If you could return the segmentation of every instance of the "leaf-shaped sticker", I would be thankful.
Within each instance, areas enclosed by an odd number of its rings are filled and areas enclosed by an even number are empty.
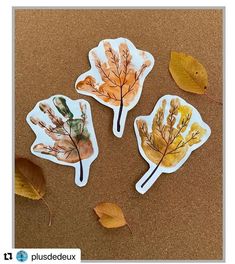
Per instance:
[[[172,76],[175,81],[180,88],[188,92],[199,94],[205,94],[207,88],[208,82],[208,78],[206,70],[203,65],[194,58],[191,56],[181,52],[180,53],[172,51],[171,54],[171,58],[169,66],[169,69]]]
[[[118,204],[105,202],[97,205],[94,209],[95,213],[98,215],[99,219],[99,221],[103,227],[108,228],[116,228],[121,227],[126,225],[130,228],[125,218],[121,208],[117,205]]]
[[[136,49],[132,42],[124,38],[119,38],[117,39],[109,39],[101,41],[98,46],[89,52],[89,59],[91,66],[90,70],[78,77],[75,85],[77,92],[83,94],[91,96],[101,103],[113,109],[114,114],[113,123],[113,132],[117,137],[121,137],[124,130],[125,122],[128,111],[134,107],[138,102],[141,95],[144,80],[154,65],[154,57],[148,52]]]
[[[75,169],[75,182],[79,187],[86,185],[89,175],[89,169],[91,164],[98,155],[98,147],[92,121],[90,106],[88,102],[84,100],[72,100],[67,97],[60,95],[55,95],[45,100],[38,102],[32,111],[27,116],[27,122],[33,130],[36,135],[36,139],[31,148],[31,152],[38,157],[44,158],[63,165],[73,166]]]
[[[171,173],[175,171],[183,165],[190,155],[192,151],[200,147],[209,138],[211,131],[209,127],[202,119],[198,111],[191,105],[178,96],[166,95],[159,99],[152,113],[148,116],[140,116],[136,118],[134,126],[140,152],[143,157],[149,164],[150,168],[141,179],[137,182],[136,187],[137,191],[143,194],[148,190],[162,173]]]
[[[46,182],[41,168],[29,160],[22,158],[17,158],[15,161],[15,193],[26,198],[34,200],[42,200],[47,207],[49,211],[50,215],[49,222],[49,227],[51,224],[51,211],[48,204],[44,198],[42,197],[45,195],[46,189]]]

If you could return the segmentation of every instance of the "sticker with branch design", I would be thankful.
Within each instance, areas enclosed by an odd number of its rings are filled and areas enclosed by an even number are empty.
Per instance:
[[[101,103],[113,109],[114,114],[113,123],[113,133],[118,137],[122,137],[124,129],[126,117],[129,110],[133,108],[138,102],[140,98],[144,81],[146,77],[151,70],[154,64],[154,57],[148,52],[136,49],[132,42],[124,38],[118,38],[116,39],[109,39],[101,41],[98,46],[89,52],[89,59],[91,66],[90,70],[79,76],[75,85],[77,92],[83,94],[91,96]]]
[[[89,169],[91,164],[96,158],[98,154],[98,147],[92,121],[90,106],[88,102],[84,100],[72,100],[66,96],[56,95],[45,100],[38,102],[32,111],[27,116],[26,120],[36,135],[36,139],[31,147],[31,152],[37,156],[63,165],[72,166],[75,168],[75,182],[79,187],[86,185],[89,175]]]
[[[203,121],[198,111],[191,105],[178,96],[166,95],[159,99],[152,113],[148,116],[140,116],[136,118],[134,126],[138,144],[139,150],[144,159],[149,163],[150,168],[137,183],[136,186],[137,191],[143,194],[150,188],[162,173],[172,173],[181,167],[189,157],[192,151],[198,148],[207,141],[211,133],[209,126]]]

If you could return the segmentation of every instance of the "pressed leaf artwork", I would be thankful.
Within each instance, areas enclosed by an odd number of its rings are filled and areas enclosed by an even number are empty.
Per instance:
[[[89,175],[90,164],[95,160],[98,154],[98,147],[92,121],[90,106],[88,102],[84,100],[72,100],[62,95],[55,95],[45,100],[38,102],[32,111],[27,116],[27,121],[30,126],[36,135],[36,139],[31,148],[32,153],[37,156],[63,165],[72,166],[75,168],[75,182],[79,187],[86,185]]]
[[[95,212],[99,218],[99,221],[102,226],[106,228],[116,228],[121,227],[126,225],[130,228],[125,218],[121,208],[117,205],[118,204],[105,202],[97,205],[94,209]]]
[[[41,200],[44,202],[48,209],[50,214],[49,225],[50,227],[51,223],[51,211],[44,197],[46,190],[46,183],[42,169],[38,166],[29,160],[22,158],[17,158],[15,161],[15,193],[26,198],[34,200]]]
[[[143,194],[150,188],[162,173],[172,173],[181,167],[189,157],[192,152],[206,142],[211,133],[209,126],[203,121],[198,111],[191,105],[178,96],[166,95],[159,99],[152,113],[148,116],[140,116],[136,118],[134,126],[140,153],[149,164],[149,169],[137,183],[136,186],[137,191]]]
[[[116,39],[110,39],[102,40],[96,48],[92,49],[89,53],[89,59],[91,67],[90,70],[79,76],[76,82],[75,87],[78,93],[79,93],[91,96],[104,105],[112,108],[114,113],[113,124],[113,133],[118,137],[122,137],[124,129],[126,117],[129,110],[133,108],[138,102],[140,98],[144,81],[146,77],[151,70],[154,64],[154,57],[148,52],[136,49],[136,48],[130,40],[123,38],[118,38]]]

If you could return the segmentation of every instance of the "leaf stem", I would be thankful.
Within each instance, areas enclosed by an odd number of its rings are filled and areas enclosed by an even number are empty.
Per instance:
[[[163,154],[162,155],[162,156],[159,162],[152,172],[141,185],[141,188],[145,187],[144,186],[154,174],[156,172],[163,160],[166,155],[168,148],[170,144],[169,143],[169,139],[168,142]]]
[[[79,157],[80,163],[80,180],[82,183],[83,179],[83,166],[81,157],[80,152],[78,148],[71,135],[69,133],[69,136],[77,151]]]
[[[133,234],[132,230],[129,224],[128,223],[127,221],[126,224],[131,234]]]
[[[117,124],[117,130],[119,133],[121,129],[121,125],[120,122],[121,124],[120,120],[121,122],[121,117],[123,109],[123,102],[122,91],[122,87],[121,90],[121,100],[119,110]]]
[[[71,135],[64,127],[63,125],[63,128],[68,135],[70,139],[75,147],[78,154],[79,159],[80,163],[80,180],[82,183],[83,179],[83,166],[81,157],[80,152],[77,146],[77,145],[73,139]],[[71,130],[71,125],[70,128]]]
[[[141,187],[142,189],[145,185],[154,174],[157,170],[161,163],[165,155],[163,156],[162,156],[161,160],[159,162],[152,172],[147,178],[141,185]]]
[[[49,213],[49,221],[48,226],[51,226],[52,222],[52,213],[48,203],[47,202],[42,196],[41,199],[48,209]]]
[[[223,103],[218,99],[216,99],[210,96],[206,93],[205,92],[205,96],[211,100],[221,105],[223,105]]]

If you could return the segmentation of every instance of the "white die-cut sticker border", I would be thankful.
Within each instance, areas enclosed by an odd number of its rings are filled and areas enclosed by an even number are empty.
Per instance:
[[[175,171],[181,167],[186,161],[189,157],[192,152],[193,151],[198,148],[206,142],[209,137],[211,133],[210,127],[203,121],[200,114],[197,109],[178,96],[169,95],[165,95],[159,99],[150,115],[144,116],[138,116],[135,120],[134,124],[134,128],[137,139],[138,147],[139,151],[143,158],[147,161],[149,165],[149,169],[141,178],[136,185],[136,189],[139,193],[143,194],[149,190],[150,188],[162,173],[171,173]],[[140,119],[145,122],[147,126],[149,133],[153,132],[152,131],[152,125],[154,117],[158,110],[162,105],[163,100],[166,100],[166,107],[164,113],[164,125],[167,121],[166,119],[169,113],[170,107],[170,103],[172,99],[178,99],[181,105],[189,106],[192,111],[191,117],[186,130],[182,133],[185,137],[189,132],[191,125],[195,123],[199,124],[201,128],[205,130],[205,133],[198,143],[196,143],[189,147],[186,153],[183,158],[178,161],[176,165],[167,167],[163,166],[161,162],[157,164],[151,161],[147,156],[141,145],[142,141],[139,132],[138,126],[137,124]],[[175,125],[179,122],[180,115],[179,117],[178,115]]]
[[[59,164],[74,167],[75,171],[75,184],[81,187],[86,185],[89,177],[90,164],[97,158],[99,152],[97,142],[93,125],[90,104],[86,101],[82,99],[77,100],[73,100],[63,95],[54,95],[47,99],[38,102],[33,109],[26,117],[27,122],[36,135],[36,138],[31,147],[31,153],[41,158],[46,159]],[[64,108],[64,99],[68,109]]]
[[[142,91],[144,81],[146,77],[152,69],[154,64],[154,57],[148,52],[137,49],[131,41],[125,38],[119,38],[115,39],[106,39],[101,41],[98,46],[89,51],[89,58],[91,69],[79,76],[76,82],[75,87],[78,93],[90,96],[96,99],[100,103],[113,109],[114,114],[113,123],[113,132],[115,136],[122,137],[124,131],[125,123],[128,111],[132,109],[139,101]]]

